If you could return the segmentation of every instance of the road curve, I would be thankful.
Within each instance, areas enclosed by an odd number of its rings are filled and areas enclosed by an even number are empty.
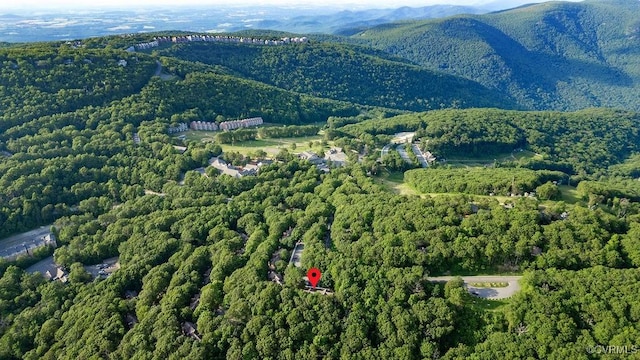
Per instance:
[[[413,163],[407,152],[405,148],[405,144],[401,144],[396,147],[397,152],[400,154],[400,155],[403,160],[408,163],[411,164]]]
[[[163,68],[161,63],[159,62],[161,61],[156,60],[156,69],[154,75],[155,76],[160,76]]]
[[[393,145],[394,144],[388,144],[384,146],[381,151],[381,158],[384,158],[384,156],[388,155],[388,154],[390,150]]]
[[[461,278],[471,293],[480,297],[493,300],[509,298],[521,289],[519,282],[522,276],[502,276],[496,275],[494,276],[461,276]],[[485,283],[488,282],[504,282],[508,283],[508,287],[494,288],[481,288],[469,286],[469,283]],[[428,280],[434,282],[447,282],[458,277],[454,276],[441,276],[439,277],[429,277]]]

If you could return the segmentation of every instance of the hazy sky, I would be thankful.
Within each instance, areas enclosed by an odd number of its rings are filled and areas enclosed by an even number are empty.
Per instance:
[[[34,11],[56,9],[73,9],[77,10],[89,8],[101,7],[142,8],[156,5],[165,6],[206,5],[288,5],[307,6],[311,3],[317,6],[334,6],[342,8],[356,7],[379,8],[394,8],[402,6],[423,6],[441,4],[481,6],[488,3],[499,3],[504,8],[514,7],[525,3],[542,2],[534,0],[453,0],[395,0],[391,2],[387,0],[317,0],[313,2],[301,0],[91,0],[87,1],[69,0],[1,0],[0,5],[0,11],[13,10],[17,9]]]

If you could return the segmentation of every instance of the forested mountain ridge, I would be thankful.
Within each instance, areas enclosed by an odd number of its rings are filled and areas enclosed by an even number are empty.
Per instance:
[[[636,50],[640,44],[640,2],[628,0],[586,1],[577,3],[557,2],[541,3],[484,15],[462,15],[443,19],[387,24],[365,30],[353,36],[355,40],[403,57],[427,68],[465,77],[479,82],[487,87],[500,90],[516,99],[521,105],[531,109],[573,110],[590,107],[615,107],[636,110],[640,109],[636,100],[640,94],[638,83],[640,56]]]
[[[261,83],[232,76],[218,67],[188,63],[175,59],[163,58],[157,61],[148,55],[109,48],[80,48],[52,43],[31,45],[0,50],[0,150],[12,156],[0,156],[0,237],[50,222],[64,213],[72,206],[90,197],[108,195],[114,200],[141,192],[139,186],[159,190],[167,180],[179,180],[180,173],[192,167],[193,162],[175,159],[158,164],[160,149],[156,149],[155,156],[142,149],[131,147],[134,133],[139,133],[144,143],[163,139],[166,146],[170,141],[166,129],[171,124],[183,121],[262,116],[266,121],[284,124],[298,124],[325,121],[330,116],[351,116],[359,114],[364,107],[354,104],[324,99],[283,90]],[[158,70],[173,72],[163,79],[154,75]],[[118,168],[128,168],[126,176],[117,176]],[[157,169],[151,174],[146,171],[151,168]],[[138,170],[146,174],[140,178]],[[137,190],[125,191],[131,186]]]
[[[273,85],[286,90],[361,104],[415,111],[454,107],[483,107],[492,106],[504,108],[518,107],[514,101],[496,91],[490,90],[472,81],[384,58],[366,48],[322,42],[292,46],[263,46],[240,44],[211,44],[199,42],[178,44],[159,51],[161,55],[226,67],[245,77]]]
[[[0,50],[0,130],[5,130],[12,126],[25,123],[35,117],[67,112],[90,105],[100,106],[112,101],[138,92],[150,79],[156,66],[153,60],[146,56],[137,56],[113,49],[74,49],[69,46],[50,44],[27,45]]]

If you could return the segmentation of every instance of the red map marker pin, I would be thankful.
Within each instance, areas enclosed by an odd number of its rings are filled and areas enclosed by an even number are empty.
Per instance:
[[[308,270],[307,275],[309,281],[314,288],[315,288],[322,275],[320,270],[314,267]]]

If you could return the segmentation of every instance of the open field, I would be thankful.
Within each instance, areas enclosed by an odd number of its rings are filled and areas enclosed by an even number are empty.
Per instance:
[[[232,144],[220,144],[224,152],[238,152],[245,155],[258,150],[262,150],[266,152],[270,155],[275,155],[282,149],[287,149],[291,151],[292,144],[296,143],[296,148],[293,152],[300,152],[309,150],[321,153],[332,145],[332,142],[328,142],[327,146],[323,147],[319,144],[322,140],[322,136],[318,135],[313,136],[286,138],[280,138],[260,139],[240,142]],[[187,141],[194,141],[211,142],[215,141],[215,136],[217,132],[197,131],[190,130],[174,136],[185,135]],[[308,146],[311,141],[315,143],[313,147]]]
[[[500,203],[505,203],[506,201],[518,199],[519,198],[514,198],[506,196],[500,196],[478,195],[474,194],[456,193],[423,193],[420,195],[434,197],[441,196],[464,195],[469,197],[473,199],[492,199],[497,201]],[[419,193],[414,189],[406,185],[408,187],[417,193]]]
[[[404,182],[404,174],[399,172],[393,172],[383,171],[382,175],[378,176],[376,180],[378,183],[386,187],[391,192],[401,195],[411,195],[424,197],[428,196],[435,197],[440,196],[463,195],[467,196],[473,199],[492,199],[502,203],[516,198],[504,196],[494,196],[470,194],[452,193],[421,193]]]
[[[228,144],[221,144],[222,149],[226,152],[233,151],[245,154],[258,150],[263,150],[270,155],[275,155],[282,149],[286,149],[293,152],[314,151],[317,153],[323,153],[329,146],[323,148],[320,144],[322,137],[317,135],[315,136],[275,139],[261,139],[237,143],[232,145]],[[310,141],[315,143],[313,147],[309,146]],[[292,144],[296,144],[295,150],[292,150]]]
[[[420,194],[414,189],[404,182],[404,174],[401,172],[390,172],[386,170],[383,170],[382,174],[375,179],[378,184],[382,185],[392,192],[401,195],[412,195],[419,196]]]
[[[558,186],[561,192],[561,200],[569,204],[574,204],[582,201],[579,196],[576,188],[571,186],[565,185],[560,185]]]

